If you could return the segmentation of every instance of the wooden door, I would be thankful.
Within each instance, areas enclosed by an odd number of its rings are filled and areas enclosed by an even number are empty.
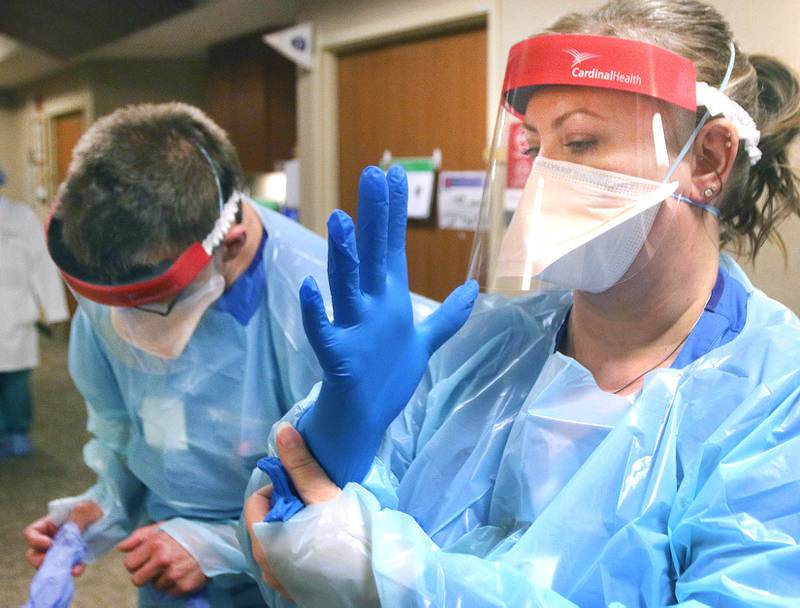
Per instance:
[[[84,111],[76,111],[69,113],[57,116],[53,119],[55,136],[56,168],[56,181],[58,185],[64,180],[72,157],[72,151],[85,129]]]
[[[294,64],[264,43],[259,32],[214,45],[209,50],[209,69],[207,91],[207,112],[226,132],[237,149],[243,169],[246,173],[257,173],[274,170],[275,161],[293,158],[296,141],[296,69]]]
[[[402,42],[341,55],[338,61],[338,113],[339,127],[340,207],[356,217],[358,176],[365,165],[378,163],[386,148],[395,156],[429,156],[436,147],[442,149],[442,170],[482,170],[485,166],[482,155],[486,139],[486,25],[470,29]],[[407,249],[411,289],[418,293],[441,300],[456,286],[464,281],[472,242],[472,232],[441,230],[432,222],[409,222]]]
[[[53,117],[54,144],[55,152],[56,188],[65,179],[72,157],[72,151],[85,129],[85,116],[81,110]],[[77,306],[76,302],[70,291],[66,289],[69,309],[71,318]]]

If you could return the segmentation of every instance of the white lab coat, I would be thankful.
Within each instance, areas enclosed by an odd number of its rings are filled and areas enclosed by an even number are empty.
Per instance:
[[[0,196],[0,371],[12,371],[36,368],[38,364],[38,342],[35,322],[42,317],[49,323],[64,321],[69,318],[63,283],[47,251],[43,228],[32,209],[28,205]]]

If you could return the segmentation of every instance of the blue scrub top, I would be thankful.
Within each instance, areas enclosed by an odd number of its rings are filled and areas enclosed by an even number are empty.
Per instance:
[[[717,278],[709,299],[702,314],[672,365],[672,369],[682,369],[718,347],[729,342],[739,335],[746,322],[748,293],[744,286],[720,266],[718,270]],[[563,322],[555,340],[555,349],[562,342],[568,328],[569,312]]]

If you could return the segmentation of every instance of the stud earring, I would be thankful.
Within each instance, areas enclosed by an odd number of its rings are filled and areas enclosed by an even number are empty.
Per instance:
[[[713,197],[716,192],[716,189],[712,186],[710,186],[705,189],[703,193],[706,199],[710,199],[709,200]]]

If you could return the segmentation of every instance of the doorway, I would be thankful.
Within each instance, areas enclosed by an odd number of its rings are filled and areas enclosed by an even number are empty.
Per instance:
[[[52,192],[56,192],[58,187],[65,179],[72,157],[72,151],[85,130],[85,117],[83,109],[52,117],[53,147],[54,155],[53,162],[54,176]],[[69,310],[71,319],[77,307],[77,303],[70,290],[66,290]]]
[[[429,156],[436,147],[442,151],[442,170],[484,170],[483,153],[486,140],[487,42],[486,27],[484,23],[462,29],[341,54],[338,58],[339,199],[342,209],[356,218],[358,176],[366,165],[377,164],[385,150],[391,150],[393,156]],[[410,287],[415,292],[440,300],[465,280],[473,233],[469,231],[440,230],[434,220],[421,222],[410,220],[407,239],[407,251]]]

